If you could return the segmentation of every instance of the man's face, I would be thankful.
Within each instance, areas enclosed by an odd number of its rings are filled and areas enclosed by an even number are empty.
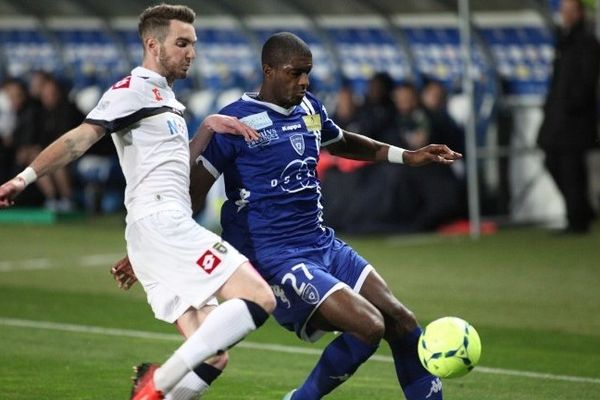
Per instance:
[[[162,75],[171,83],[176,79],[183,79],[187,77],[188,71],[195,56],[195,51],[194,46],[197,40],[195,30],[192,24],[176,20],[171,20],[168,32],[163,42],[159,44],[158,59],[159,66],[162,70]]]
[[[296,56],[291,58],[290,62],[274,68],[268,68],[266,79],[273,89],[273,95],[275,96],[274,103],[285,108],[300,104],[307,91],[309,84],[309,74],[312,68],[312,56]]]
[[[560,13],[564,29],[570,29],[583,18],[583,11],[577,1],[571,0],[562,0],[560,6]]]

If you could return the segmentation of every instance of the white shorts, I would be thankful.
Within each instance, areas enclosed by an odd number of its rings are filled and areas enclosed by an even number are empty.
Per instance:
[[[218,236],[199,225],[186,212],[176,211],[161,211],[128,224],[126,231],[127,251],[136,276],[146,292],[148,301],[157,319],[173,323],[190,307],[198,309],[207,304],[215,304],[215,293],[247,258]]]

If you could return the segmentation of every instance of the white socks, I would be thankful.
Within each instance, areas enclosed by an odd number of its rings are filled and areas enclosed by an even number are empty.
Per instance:
[[[193,371],[187,374],[165,397],[165,400],[187,400],[198,399],[208,388],[210,386]]]
[[[187,374],[203,361],[219,352],[224,351],[239,341],[256,328],[255,324],[246,303],[242,300],[237,298],[226,301],[213,310],[206,318],[202,324],[175,352],[155,373],[154,378],[156,388],[164,393],[168,393]]]

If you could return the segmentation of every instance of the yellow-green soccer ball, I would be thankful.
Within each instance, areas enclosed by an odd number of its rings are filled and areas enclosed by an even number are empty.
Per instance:
[[[468,322],[456,317],[443,317],[428,324],[423,331],[418,342],[418,352],[419,358],[424,367],[432,374],[441,378],[451,378],[463,376],[472,370],[479,361],[481,353],[481,342],[478,333]]]

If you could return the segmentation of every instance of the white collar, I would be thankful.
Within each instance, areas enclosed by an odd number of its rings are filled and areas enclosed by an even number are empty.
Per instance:
[[[291,115],[294,110],[295,110],[296,106],[293,106],[287,109],[272,103],[268,102],[261,101],[256,99],[258,92],[247,92],[243,94],[242,99],[243,101],[247,101],[257,103],[267,107],[279,113],[287,116]]]
[[[170,88],[165,77],[154,71],[141,66],[138,66],[131,71],[132,75],[143,78],[148,80],[157,86],[163,88]]]

